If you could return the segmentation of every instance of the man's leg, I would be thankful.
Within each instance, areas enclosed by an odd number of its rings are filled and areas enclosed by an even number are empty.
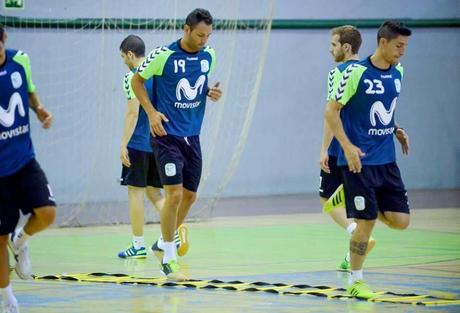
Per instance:
[[[375,224],[375,220],[364,220],[356,219],[357,226],[351,237],[350,242],[350,262],[351,270],[353,271],[362,269],[364,261],[366,257],[366,253],[370,236],[371,236],[372,230]]]
[[[347,219],[346,214],[345,204],[343,201],[343,206],[339,207],[335,207],[329,210],[327,214],[329,214],[336,224],[345,229],[349,235],[353,235],[352,234],[356,227],[356,223],[351,219]],[[339,264],[337,269],[340,271],[348,271],[350,267],[349,263],[350,261],[350,254],[348,251],[345,257]],[[328,198],[320,197],[320,201],[323,208],[324,208]]]
[[[147,197],[157,211],[159,213],[160,213],[165,201],[164,197],[161,193],[161,189],[155,187],[147,186],[146,191],[146,193]]]
[[[183,187],[183,193],[181,201],[179,205],[176,226],[177,224],[177,229],[178,235],[180,239],[180,244],[177,250],[178,256],[183,256],[187,253],[190,246],[188,239],[188,230],[184,223],[190,209],[193,204],[197,198],[197,193],[189,190]]]
[[[32,279],[32,269],[30,260],[28,254],[28,246],[27,241],[29,237],[45,229],[55,221],[56,209],[54,206],[44,206],[33,209],[31,215],[23,228],[20,228],[11,235],[11,247],[15,255],[16,261],[16,267],[15,269],[18,276],[22,279]]]
[[[368,247],[368,243],[376,220],[366,220],[356,219],[357,226],[351,237],[350,244],[350,270],[349,287],[347,290],[351,295],[363,298],[373,298],[375,295],[363,281],[363,265],[365,260]]]
[[[46,206],[42,207],[33,209],[32,215],[31,215],[26,223],[23,228],[23,230],[29,237],[47,228],[53,223],[56,215],[56,208],[53,206]],[[18,239],[20,235],[19,232],[17,235]]]
[[[355,224],[353,220],[347,218],[346,213],[345,207],[345,203],[343,203],[343,207],[336,207],[332,208],[330,212],[327,213],[331,216],[331,217],[338,225],[346,230],[348,230],[348,228],[351,224]],[[320,197],[321,206],[324,207],[328,199],[329,198]]]
[[[7,246],[8,242],[8,235],[0,235],[0,288],[2,299],[2,304],[4,311],[7,311],[7,308],[16,307],[14,308],[18,309],[18,304],[16,299],[13,293],[12,288],[9,277],[10,275],[8,252]]]
[[[331,215],[335,222],[341,226],[346,229],[347,233],[351,236],[355,229],[357,224],[353,220],[346,218],[346,208],[345,193],[343,189],[343,185],[339,185],[332,195],[323,203],[323,211]],[[338,268],[345,271],[349,270],[350,266],[349,264],[350,260],[350,253],[348,252],[344,260],[339,264]],[[376,243],[375,239],[371,237],[369,241],[366,253],[367,255],[373,249]],[[325,200],[325,198],[321,198],[321,200]]]
[[[162,263],[162,268],[165,275],[171,280],[178,281],[182,281],[187,279],[187,277],[181,273],[178,264],[177,266],[176,245],[174,241],[174,236],[176,229],[178,210],[182,197],[182,192],[183,188],[181,183],[174,185],[164,185],[165,195],[165,202],[160,214],[161,228],[163,240],[163,246],[162,248],[164,252]]]
[[[191,207],[196,200],[197,198],[197,193],[189,190],[185,188],[183,188],[182,194],[182,198],[179,205],[177,217],[177,226],[179,226],[184,223],[185,219],[186,218]]]
[[[143,198],[145,190],[145,188],[138,187],[132,186],[128,186],[129,207],[132,232],[134,236],[141,237],[143,236],[144,216]]]
[[[398,212],[384,211],[386,212],[379,212],[378,217],[378,219],[388,226],[389,227],[393,229],[402,230],[406,229],[409,225],[410,221],[410,214]]]
[[[145,245],[145,241],[143,232],[144,222],[144,213],[143,200],[145,188],[128,185],[129,210],[132,232],[133,236],[132,241],[132,245],[128,248],[118,253],[118,257],[123,258],[146,258],[147,256]]]

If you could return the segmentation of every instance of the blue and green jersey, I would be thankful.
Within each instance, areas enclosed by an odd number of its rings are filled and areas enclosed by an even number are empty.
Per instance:
[[[35,157],[35,155],[30,134],[29,111],[29,93],[35,92],[35,86],[32,81],[31,69],[29,58],[23,51],[5,49],[6,59],[4,63],[0,65],[0,177],[8,176],[17,172],[31,160]]]
[[[401,89],[401,83],[403,75],[403,69],[401,65],[393,66],[386,70],[379,69],[373,65],[369,57],[359,62],[349,65],[343,73],[342,77],[334,92],[334,100],[342,104],[341,117],[345,132],[352,143],[360,148],[365,154],[361,161],[363,165],[379,165],[391,163],[396,160],[393,137],[394,127],[394,114],[397,102]],[[343,151],[339,151],[338,166],[347,164]]]
[[[177,41],[166,47],[162,47],[155,49],[147,56],[145,61],[138,67],[138,71],[141,77],[149,80],[152,76],[154,80],[153,97],[153,103],[156,110],[164,114],[170,121],[162,124],[168,134],[183,137],[199,135],[205,111],[208,86],[208,75],[213,71],[215,64],[215,50],[209,47],[206,47],[195,53],[190,53],[183,50]]]
[[[153,151],[150,144],[150,126],[147,115],[144,109],[140,106],[139,108],[138,119],[133,133],[129,141],[127,146],[130,148],[146,152],[151,152]],[[123,89],[125,93],[127,100],[131,100],[136,98],[131,86],[131,80],[133,76],[137,69],[133,69],[133,70],[125,75],[123,79]],[[151,101],[153,98],[153,79],[147,79],[144,83],[148,95]]]
[[[333,92],[337,87],[343,75],[344,70],[351,64],[358,62],[358,60],[349,60],[339,65],[330,71],[328,75],[328,85],[327,102],[333,98]],[[339,143],[335,137],[332,140],[330,145],[328,149],[328,155],[338,157],[339,152],[341,148]]]

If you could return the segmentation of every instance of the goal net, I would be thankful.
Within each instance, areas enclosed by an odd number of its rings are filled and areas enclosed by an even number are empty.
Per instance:
[[[32,135],[37,156],[49,179],[58,204],[57,226],[68,226],[127,223],[129,219],[126,188],[119,185],[121,167],[119,152],[126,102],[121,86],[122,78],[128,70],[120,58],[119,45],[128,34],[140,35],[146,43],[146,53],[156,47],[168,44],[181,37],[183,20],[194,7],[192,1],[94,1],[84,0],[64,3],[52,1],[28,1],[24,10],[10,10],[2,8],[0,20],[6,27],[8,34],[7,48],[23,50],[30,56],[34,83],[43,104],[53,113],[54,123],[50,130],[43,131],[32,113],[31,120]],[[213,34],[208,42],[217,52],[217,67],[210,79],[210,85],[220,80],[224,95],[218,103],[208,102],[201,136],[203,159],[203,172],[198,201],[190,211],[189,218],[199,220],[210,217],[216,202],[222,195],[238,164],[249,132],[264,68],[275,1],[258,1],[256,16],[247,19],[246,1],[210,1],[208,8],[215,18]],[[146,220],[152,222],[160,219],[146,200]]]

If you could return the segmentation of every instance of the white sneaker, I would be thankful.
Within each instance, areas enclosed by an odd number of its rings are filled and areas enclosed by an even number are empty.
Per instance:
[[[16,304],[10,303],[11,304],[3,305],[3,313],[19,313],[19,307],[17,303]]]
[[[21,247],[17,248],[14,243],[14,232],[10,235],[9,245],[10,249],[14,255],[16,262],[15,270],[19,278],[26,280],[32,279],[32,268],[28,253],[28,247],[27,243],[23,244]]]

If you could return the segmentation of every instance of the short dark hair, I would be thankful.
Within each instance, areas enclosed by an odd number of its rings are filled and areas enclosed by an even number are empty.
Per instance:
[[[3,24],[0,23],[0,41],[4,41],[3,40],[4,27]]]
[[[187,17],[186,16],[185,24],[189,26],[193,29],[195,26],[201,22],[203,22],[207,25],[212,25],[213,23],[213,18],[211,14],[208,10],[202,8],[198,8],[189,13]]]
[[[351,45],[352,51],[353,54],[357,54],[362,43],[362,39],[361,34],[357,28],[353,26],[349,25],[344,25],[342,26],[336,27],[331,30],[331,34],[334,35],[338,35],[340,44],[344,44],[347,43]]]
[[[384,39],[391,40],[396,38],[400,35],[405,36],[410,36],[412,32],[412,31],[401,22],[396,21],[392,20],[388,20],[384,22],[383,23],[380,27],[377,34],[377,43],[379,43],[381,38],[386,38]]]
[[[139,36],[135,35],[129,35],[121,42],[120,46],[120,50],[125,54],[129,52],[129,51],[133,52],[136,57],[141,57],[145,56],[145,44],[144,42]]]

